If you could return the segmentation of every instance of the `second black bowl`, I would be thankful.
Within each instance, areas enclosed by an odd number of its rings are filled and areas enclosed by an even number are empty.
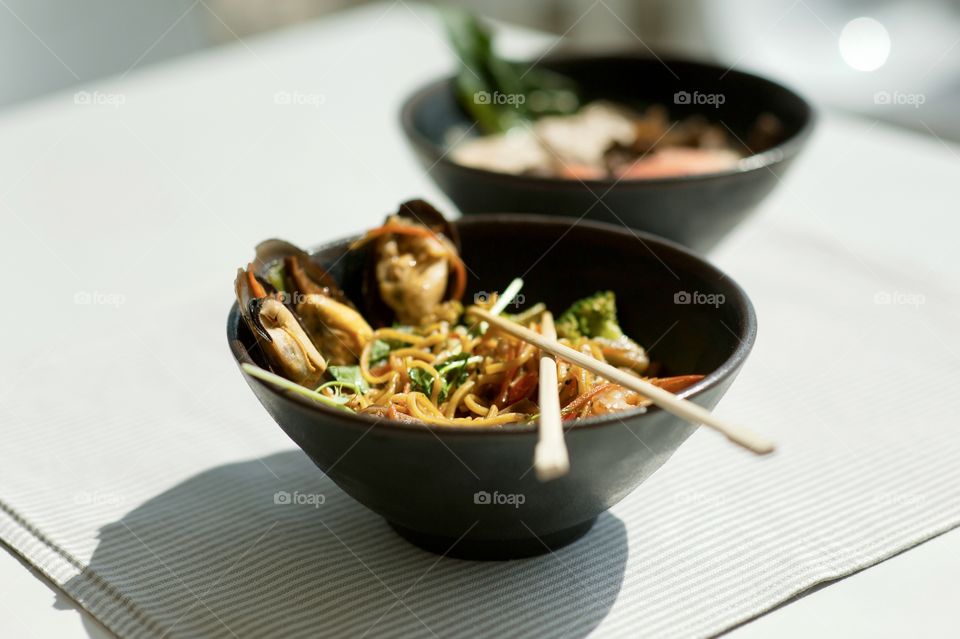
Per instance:
[[[697,113],[724,125],[740,140],[746,140],[751,126],[762,113],[771,113],[782,123],[781,143],[745,159],[737,169],[718,173],[646,180],[579,180],[512,175],[458,165],[447,154],[446,138],[450,130],[467,129],[474,123],[456,100],[452,77],[436,81],[416,91],[402,107],[401,124],[423,168],[463,213],[519,212],[580,217],[622,224],[666,237],[701,251],[708,250],[747,216],[777,184],[811,132],[814,116],[810,105],[796,93],[768,79],[715,65],[670,59],[661,60],[632,55],[568,57],[541,63],[576,80],[585,100],[606,99],[633,105],[663,104],[677,120]],[[722,96],[722,104],[706,103],[699,96]]]

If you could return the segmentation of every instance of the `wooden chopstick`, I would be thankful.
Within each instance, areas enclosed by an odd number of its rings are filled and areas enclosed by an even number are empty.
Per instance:
[[[468,312],[487,321],[491,325],[556,356],[597,374],[607,380],[639,393],[663,409],[692,423],[705,425],[719,432],[735,443],[757,454],[766,454],[772,452],[775,446],[770,440],[744,427],[721,420],[705,409],[641,379],[564,345],[553,339],[549,339],[510,320],[494,315],[479,307],[469,307]]]
[[[534,467],[537,478],[541,481],[547,481],[565,475],[569,470],[569,457],[564,438],[559,397],[557,363],[551,352],[541,349],[539,365],[539,438],[534,453]],[[547,311],[541,315],[541,331],[544,337],[551,340],[557,340],[556,331],[551,313]]]

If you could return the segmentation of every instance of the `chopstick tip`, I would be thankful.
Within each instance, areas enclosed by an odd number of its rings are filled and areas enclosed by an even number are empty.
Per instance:
[[[534,456],[534,468],[537,479],[543,482],[552,480],[565,475],[569,472],[570,467],[568,454],[566,449],[561,442],[562,449],[550,444],[543,445],[539,443],[535,449]]]
[[[766,456],[772,454],[776,449],[776,445],[771,441],[763,439],[750,442],[747,447],[750,451],[760,456]]]

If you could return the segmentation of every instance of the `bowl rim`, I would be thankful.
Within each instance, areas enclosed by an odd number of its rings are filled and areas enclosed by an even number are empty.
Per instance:
[[[705,375],[703,379],[678,393],[679,397],[691,399],[713,388],[737,370],[743,364],[753,347],[757,332],[757,320],[753,305],[746,293],[737,282],[704,258],[679,244],[652,234],[604,222],[583,219],[575,222],[566,217],[531,214],[496,213],[464,216],[452,221],[457,225],[476,226],[517,222],[530,226],[582,226],[600,231],[638,239],[647,246],[652,245],[672,253],[670,257],[688,261],[708,275],[714,275],[731,287],[734,294],[732,300],[743,319],[743,325],[738,334],[728,327],[738,343],[728,358],[716,368]],[[340,425],[347,425],[369,430],[378,425],[400,432],[411,432],[458,435],[491,436],[512,434],[527,435],[538,432],[538,421],[506,424],[498,428],[479,428],[475,426],[452,426],[412,423],[337,410],[300,396],[286,393],[272,385],[249,375],[239,365],[243,363],[257,364],[236,334],[241,320],[237,304],[234,300],[227,317],[227,339],[236,364],[249,383],[257,383],[285,401],[292,401],[307,410],[317,411],[317,416]],[[663,409],[653,405],[649,407],[578,420],[564,430],[586,430],[615,424]],[[361,236],[355,235],[326,242],[308,250],[310,254],[346,245]]]
[[[640,188],[679,185],[695,182],[707,182],[755,172],[762,169],[767,169],[797,154],[811,134],[818,115],[812,104],[791,87],[762,75],[734,69],[725,69],[709,62],[677,56],[658,58],[633,51],[600,53],[564,53],[549,55],[531,63],[535,65],[543,63],[559,63],[579,61],[597,64],[614,60],[627,60],[644,63],[684,65],[760,81],[787,93],[801,105],[805,112],[805,118],[799,129],[778,144],[762,152],[747,156],[734,168],[714,172],[654,178],[628,179],[614,177],[577,179],[548,176],[518,175],[463,165],[452,160],[449,156],[450,149],[437,145],[420,132],[414,124],[414,115],[422,104],[453,84],[456,75],[448,75],[419,86],[403,101],[399,115],[400,125],[410,143],[431,157],[434,163],[470,175],[519,182],[534,188],[580,187],[613,188]]]

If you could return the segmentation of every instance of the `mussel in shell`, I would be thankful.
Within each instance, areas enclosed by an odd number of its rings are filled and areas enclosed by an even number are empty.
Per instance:
[[[257,258],[276,287],[282,291],[284,298],[296,313],[307,332],[332,365],[355,365],[364,346],[372,339],[373,330],[326,271],[310,259],[306,252],[287,242],[273,239],[262,243],[257,248]]]
[[[315,387],[320,381],[326,369],[327,363],[295,315],[275,292],[271,293],[257,278],[251,263],[246,270],[240,268],[234,284],[241,314],[247,325],[257,338],[258,343],[273,368],[290,380],[307,387]]]
[[[354,249],[364,249],[367,254],[363,291],[367,313],[378,324],[385,325],[395,322],[408,325],[420,325],[434,321],[455,321],[462,311],[461,299],[466,288],[466,268],[459,254],[459,238],[454,226],[436,209],[423,200],[412,200],[402,204],[396,213],[388,216],[384,224],[370,231],[354,245]]]

